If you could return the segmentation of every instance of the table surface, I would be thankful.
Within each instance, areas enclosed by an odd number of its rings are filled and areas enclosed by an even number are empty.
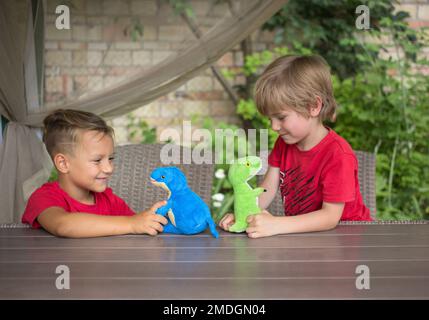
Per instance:
[[[429,299],[429,224],[411,225],[341,225],[331,231],[290,235],[281,235],[259,239],[250,239],[244,234],[233,234],[220,231],[220,239],[214,239],[207,233],[189,236],[163,234],[155,237],[140,235],[132,235],[85,239],[71,239],[57,238],[42,230],[20,228],[0,229],[0,299],[215,299],[398,299]],[[70,273],[70,288],[58,290],[55,282],[65,274],[55,274],[58,265],[68,266]],[[363,274],[356,271],[359,265],[367,265],[369,274],[369,289],[357,289],[357,283],[362,283]]]

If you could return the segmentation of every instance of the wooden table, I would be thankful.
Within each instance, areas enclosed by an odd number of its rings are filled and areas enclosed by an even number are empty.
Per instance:
[[[131,235],[88,239],[69,239],[57,238],[43,231],[22,228],[0,229],[0,299],[263,299],[291,299],[300,298],[327,299],[387,299],[406,298],[429,299],[429,224],[411,225],[343,225],[327,232],[277,236],[259,239],[249,239],[246,235],[220,232],[220,239],[214,239],[208,233],[192,236],[160,235],[156,237]],[[66,265],[70,273],[70,289],[57,289],[56,284],[58,277],[65,277],[65,272],[55,273],[58,265]],[[357,267],[361,265],[368,266],[369,282],[361,279],[367,274]],[[369,284],[370,289],[357,289],[357,283]]]

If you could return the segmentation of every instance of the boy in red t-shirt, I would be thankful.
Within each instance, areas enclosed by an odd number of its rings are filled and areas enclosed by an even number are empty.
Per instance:
[[[73,110],[58,110],[53,112],[44,119],[44,131],[43,140],[56,168],[58,175],[58,181],[44,184],[30,196],[22,219],[22,223],[28,223],[34,228],[42,227],[49,232],[57,236],[75,238],[130,234],[146,234],[155,235],[163,230],[163,226],[168,222],[166,218],[155,213],[158,208],[166,204],[166,201],[157,202],[149,210],[135,214],[122,199],[115,195],[107,186],[107,182],[113,171],[113,155],[114,151],[113,130],[103,119],[92,113]]]
[[[284,216],[274,216],[264,210],[260,214],[248,216],[248,237],[255,238],[279,234],[328,230],[334,228],[340,220],[371,220],[369,210],[363,203],[358,180],[358,164],[356,156],[348,143],[331,129],[323,125],[324,120],[335,120],[336,103],[334,98],[329,67],[324,59],[319,56],[283,56],[271,63],[257,81],[255,89],[255,100],[259,112],[270,119],[272,128],[279,136],[268,158],[268,169],[261,186],[268,191],[259,196],[259,205],[263,210],[270,205],[279,187],[284,205]],[[230,213],[225,215],[219,223],[220,227],[227,231],[234,222],[234,215]]]

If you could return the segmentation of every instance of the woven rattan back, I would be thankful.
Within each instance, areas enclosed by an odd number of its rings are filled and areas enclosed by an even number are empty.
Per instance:
[[[358,175],[360,186],[360,190],[365,204],[370,210],[372,219],[375,219],[376,211],[376,205],[375,182],[375,158],[374,154],[368,152],[360,151],[355,151],[356,156],[358,160]],[[281,197],[279,192],[277,192],[276,196],[269,207],[268,211],[276,215],[283,215],[283,211],[284,211]],[[257,176],[260,183],[262,180],[263,176]]]
[[[153,170],[158,167],[169,166],[175,166],[181,169],[186,176],[190,188],[200,196],[206,204],[210,205],[212,183],[214,166],[211,164],[182,164],[184,159],[183,154],[190,150],[187,148],[175,145],[169,145],[168,148],[173,148],[175,154],[179,156],[173,158],[181,164],[163,164],[160,159],[161,149],[167,145],[157,144],[132,144],[132,145],[117,146],[114,163],[115,167],[114,173],[110,180],[109,185],[113,190],[113,192],[126,201],[129,206],[136,212],[140,212],[149,208],[156,202],[166,199],[167,193],[160,188],[155,186],[150,183],[150,175]]]
[[[376,167],[376,163],[375,154],[363,151],[355,151],[355,154],[358,160],[358,176],[362,197],[365,204],[369,208],[371,215],[372,219],[376,219],[376,192],[375,187],[376,173],[375,171]]]

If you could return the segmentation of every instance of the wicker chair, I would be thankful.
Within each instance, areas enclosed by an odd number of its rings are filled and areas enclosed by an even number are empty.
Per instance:
[[[160,159],[161,149],[166,145],[158,144],[134,144],[116,147],[115,163],[115,170],[110,180],[109,185],[115,194],[124,199],[127,203],[135,212],[139,212],[149,208],[153,204],[166,198],[166,192],[150,183],[149,178],[152,171],[157,167],[169,165],[179,167],[185,174],[190,188],[200,195],[200,196],[206,204],[210,205],[214,165],[212,164],[196,164],[191,162],[190,164],[184,164],[180,157],[170,157],[176,164],[163,164]],[[183,155],[187,148],[175,145],[168,145],[173,150],[172,154]]]
[[[374,154],[362,151],[355,151],[359,166],[358,173],[360,186],[360,190],[365,204],[369,208],[371,213],[371,217],[375,220],[376,210],[375,180],[375,158]],[[274,214],[279,215],[283,215],[283,206],[281,197],[279,192],[278,192],[270,206],[269,205],[268,211]],[[261,181],[263,177],[258,175],[258,180]]]
[[[131,145],[119,146],[116,148],[115,169],[114,173],[109,183],[110,186],[116,194],[125,200],[134,211],[139,212],[149,208],[155,202],[165,199],[167,193],[159,188],[152,185],[149,181],[149,177],[152,170],[159,166],[165,166],[160,159],[161,150],[164,145],[158,144],[140,144],[138,145]],[[181,158],[171,157],[176,164],[171,164],[182,169],[187,177],[188,183],[191,188],[200,195],[203,200],[209,205],[211,200],[211,193],[213,177],[214,164],[182,164]],[[376,206],[375,197],[375,159],[374,155],[366,152],[355,151],[359,164],[359,177],[361,192],[365,203],[371,211],[371,216],[375,219],[375,210]],[[342,222],[339,224],[427,224],[428,220],[408,220],[388,221],[356,222]],[[278,193],[269,208],[270,212],[281,214],[283,211],[283,205],[279,194]],[[29,228],[28,225],[20,223],[0,223],[0,228]],[[183,155],[183,152],[186,148],[174,145],[170,147],[179,155]],[[258,176],[259,180],[263,177]]]

